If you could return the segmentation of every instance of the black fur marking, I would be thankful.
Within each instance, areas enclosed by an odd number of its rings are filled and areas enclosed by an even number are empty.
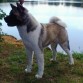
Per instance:
[[[42,27],[41,30],[38,43],[41,50],[42,52],[43,50],[42,38],[44,31],[44,27],[42,23],[41,26]]]
[[[27,26],[27,33],[31,32],[29,31],[34,31],[36,28],[37,26],[38,25],[34,26],[33,25],[29,19]]]
[[[15,7],[15,12],[12,7],[12,11],[11,9],[10,14],[6,17],[4,19],[8,26],[19,26],[26,25],[27,27],[27,33],[31,31],[34,31],[36,29],[37,25],[38,24],[34,24],[34,23],[30,18],[29,16],[21,12],[20,13],[20,9],[17,7]],[[19,11],[19,14],[18,13],[17,11]]]
[[[9,16],[5,17],[4,19],[8,26],[19,26],[23,24],[20,20],[18,20],[16,16],[11,12],[13,11],[11,11]]]
[[[68,39],[68,48],[70,51],[69,41]]]
[[[42,27],[40,35],[43,35],[44,31],[44,27],[42,23],[41,25]]]

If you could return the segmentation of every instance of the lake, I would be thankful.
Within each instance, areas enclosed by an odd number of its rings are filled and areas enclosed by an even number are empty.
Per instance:
[[[41,4],[31,4],[27,2],[26,2],[22,5],[27,8],[32,15],[40,22],[43,23],[48,23],[50,18],[53,16],[57,16],[58,17],[62,20],[67,24],[67,28],[66,28],[68,32],[70,44],[71,49],[72,53],[73,51],[76,52],[83,52],[83,8],[81,7],[77,7],[69,5],[71,6],[69,6],[63,5],[65,4],[59,4],[57,5],[53,4],[55,5],[51,4],[51,5],[43,3]],[[4,21],[3,19],[2,22],[3,26],[1,26],[2,29],[4,33],[8,33],[7,34],[15,36],[17,39],[20,39],[20,37],[16,27],[8,27]],[[11,9],[10,4],[8,3],[0,3],[0,8],[3,9],[4,13],[5,11],[7,15],[8,15]],[[58,47],[58,51],[64,51],[59,47]],[[14,1],[13,4],[15,4]]]

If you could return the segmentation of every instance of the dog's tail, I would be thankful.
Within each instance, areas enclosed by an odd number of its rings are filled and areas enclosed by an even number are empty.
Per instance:
[[[52,23],[56,23],[63,27],[67,27],[67,25],[61,20],[57,17],[52,17],[49,22]]]

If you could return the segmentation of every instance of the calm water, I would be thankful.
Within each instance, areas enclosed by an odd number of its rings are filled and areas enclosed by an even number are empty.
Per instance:
[[[67,25],[67,28],[66,28],[68,32],[70,42],[70,46],[72,51],[83,52],[83,8],[79,7],[75,7],[62,5],[57,5],[56,7],[56,5],[40,4],[35,5],[31,5],[27,3],[24,3],[24,7],[26,7],[33,16],[40,22],[44,23],[48,23],[50,18],[53,16],[56,16],[63,20]],[[17,39],[20,39],[20,37],[16,27],[8,27],[4,21],[3,19],[2,21],[3,25],[2,28],[3,32],[7,33],[7,34],[15,36]],[[1,3],[0,6],[0,8],[4,10],[4,13],[5,11],[7,15],[8,15],[11,9],[9,3]],[[58,47],[58,51],[63,51],[59,48],[61,47]],[[13,4],[15,4],[14,2]]]

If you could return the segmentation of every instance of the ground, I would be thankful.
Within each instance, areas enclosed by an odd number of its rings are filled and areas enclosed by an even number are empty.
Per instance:
[[[37,66],[36,61],[34,56],[34,61],[32,73],[29,74],[24,72],[24,70],[26,66],[26,55],[25,50],[23,44],[20,45],[22,46],[17,46],[17,45],[6,42],[2,42],[1,44],[0,42],[0,83],[83,83],[83,53],[73,53],[74,61],[75,59],[75,64],[71,66],[68,63],[68,56],[61,53],[58,53],[57,56],[57,61],[55,62],[50,62],[51,54],[52,56],[51,50],[47,49],[44,50],[45,64],[45,68],[44,75],[42,79],[37,79],[34,77],[37,71]]]

